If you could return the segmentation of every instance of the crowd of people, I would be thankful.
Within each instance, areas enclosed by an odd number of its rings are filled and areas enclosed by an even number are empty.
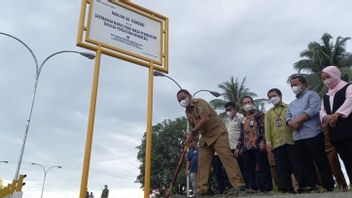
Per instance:
[[[352,86],[341,79],[341,71],[335,66],[329,66],[322,70],[321,78],[328,91],[322,100],[315,91],[307,89],[307,80],[301,75],[293,75],[289,81],[296,98],[288,104],[284,103],[282,99],[282,92],[276,88],[269,89],[267,93],[268,99],[273,106],[265,113],[258,111],[252,97],[244,96],[241,100],[241,107],[236,106],[236,101],[231,101],[225,104],[226,120],[221,119],[210,105],[203,99],[195,98],[185,89],[178,90],[177,99],[186,110],[186,115],[191,128],[187,138],[190,147],[187,157],[186,175],[190,177],[193,191],[198,197],[213,195],[209,182],[211,175],[215,176],[219,193],[225,193],[237,196],[242,190],[246,193],[271,192],[274,185],[283,193],[300,193],[333,191],[336,187],[342,191],[347,191],[348,187],[338,159],[339,155],[345,167],[349,180],[352,181],[352,133]]]

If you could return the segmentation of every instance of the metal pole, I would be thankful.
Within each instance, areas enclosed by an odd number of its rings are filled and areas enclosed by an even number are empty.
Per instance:
[[[148,100],[147,105],[148,103],[147,112],[147,122],[146,139],[146,143],[145,170],[145,175],[144,184],[145,182],[144,189],[144,198],[149,198],[150,196],[150,185],[151,165],[151,160],[152,140],[152,125],[153,105],[153,69],[154,71],[153,63],[150,63],[149,69],[148,84]]]
[[[42,165],[38,163],[30,163],[33,165],[39,166],[43,169],[44,173],[43,184],[42,183],[41,198],[43,197],[43,194],[46,180],[47,174],[49,171],[50,170],[53,168],[63,168],[60,166],[52,166],[47,169],[44,169],[46,168]]]
[[[89,118],[87,130],[86,141],[84,159],[82,173],[81,185],[80,190],[80,198],[85,198],[85,195],[87,187],[89,172],[90,161],[92,144],[93,139],[93,135],[95,116],[96,105],[98,88],[99,77],[100,67],[101,51],[101,47],[99,44],[97,52],[96,53],[95,66],[94,70],[92,86],[91,95],[90,105]]]
[[[189,179],[189,174],[186,178],[186,190],[187,194],[186,192],[187,197],[190,197],[190,191],[189,193],[190,188]]]
[[[44,177],[43,181],[41,194],[41,198],[43,197],[44,188],[46,179],[47,172],[44,170]]]
[[[63,50],[54,53],[48,56],[41,64],[38,68],[36,75],[35,83],[32,98],[31,105],[26,127],[25,133],[23,139],[20,155],[16,171],[15,178],[13,179],[18,179],[21,166],[23,157],[28,134],[31,120],[34,106],[35,101],[36,97],[39,79],[42,69],[45,63],[51,58],[56,55],[64,53],[76,53],[84,56],[91,59],[93,58],[87,56],[83,53],[75,51],[69,50]]]
[[[39,77],[42,69],[44,65],[49,59],[58,54],[65,53],[77,53],[86,57],[90,59],[94,59],[94,55],[87,53],[70,50],[65,50],[59,51],[50,55],[42,62],[40,66],[39,65],[36,57],[32,49],[26,44],[23,41],[16,37],[6,33],[0,32],[0,35],[4,35],[14,39],[21,43],[30,53],[34,60],[35,64],[36,71],[34,88],[32,98],[30,110],[24,135],[22,142],[19,158],[15,174],[14,180],[18,180],[20,171],[26,143],[30,124],[34,105],[35,100],[37,91]]]

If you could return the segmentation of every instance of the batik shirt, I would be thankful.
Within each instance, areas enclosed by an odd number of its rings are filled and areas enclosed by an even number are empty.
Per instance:
[[[241,126],[241,132],[239,140],[239,143],[237,144],[237,148],[242,150],[242,152],[245,152],[249,150],[259,150],[259,145],[261,141],[264,141],[264,114],[260,112],[257,112],[251,115],[246,115],[243,120]]]

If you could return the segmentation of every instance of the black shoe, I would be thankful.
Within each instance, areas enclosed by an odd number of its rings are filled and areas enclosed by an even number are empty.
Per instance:
[[[306,189],[305,188],[301,188],[301,187],[297,189],[297,193],[305,193],[306,191]]]
[[[334,188],[328,188],[326,189],[329,193],[330,192],[334,191]]]
[[[208,197],[213,195],[215,194],[211,191],[207,191],[209,192],[198,192],[196,195],[197,198],[206,197]]]
[[[315,192],[319,191],[319,188],[315,186],[311,187],[305,187],[306,192]]]
[[[257,193],[257,190],[253,189],[246,189],[245,192],[245,194],[253,194]]]
[[[213,192],[210,188],[207,193],[207,195],[211,196],[215,194],[214,191]]]

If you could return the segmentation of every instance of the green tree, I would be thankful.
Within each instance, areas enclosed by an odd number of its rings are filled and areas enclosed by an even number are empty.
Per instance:
[[[186,126],[186,118],[182,117],[175,120],[164,120],[163,122],[153,126],[152,135],[151,177],[151,189],[158,188],[159,192],[164,192],[163,188],[167,186],[171,180],[174,174],[179,160],[180,154],[183,148],[183,144]],[[141,171],[137,177],[136,182],[141,184],[142,189],[144,186],[145,156],[146,138],[145,134],[142,140],[141,145],[137,146],[138,152],[137,158],[140,163],[139,170]],[[176,182],[175,186],[179,185],[184,186],[186,175],[183,167],[180,172],[179,176]]]
[[[234,80],[234,77],[231,77],[229,81],[225,81],[217,86],[222,90],[221,96],[222,94],[223,99],[214,99],[210,101],[210,104],[216,109],[222,110],[227,102],[231,101],[236,103],[237,108],[239,108],[243,105],[241,105],[241,101],[244,96],[248,96],[255,97],[258,95],[255,93],[250,91],[245,85],[246,78],[243,78],[241,82],[239,83],[238,79]],[[259,100],[255,100],[257,107],[267,100],[263,99],[257,99]]]
[[[314,90],[318,92],[321,97],[326,93],[326,89],[323,84],[321,80],[320,75],[321,71],[327,66],[332,65],[336,66],[340,68],[342,72],[342,78],[347,81],[352,80],[352,73],[351,69],[352,63],[352,54],[346,51],[346,42],[352,38],[346,37],[344,38],[340,36],[336,38],[335,42],[332,42],[333,37],[329,33],[324,33],[321,39],[321,43],[315,41],[308,44],[308,48],[306,50],[302,51],[300,56],[304,58],[294,63],[294,68],[298,70],[298,72],[305,76],[307,80],[309,89]]]

